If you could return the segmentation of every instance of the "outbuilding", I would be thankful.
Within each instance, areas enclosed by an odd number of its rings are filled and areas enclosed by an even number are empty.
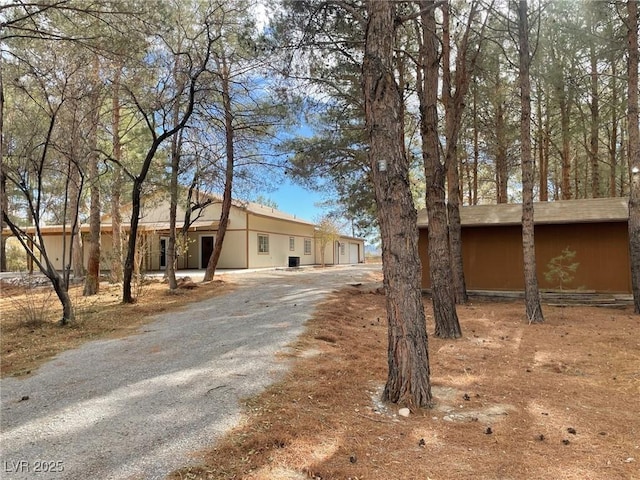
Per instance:
[[[632,293],[628,230],[628,198],[600,198],[534,203],[534,214],[536,258],[539,288],[543,290],[556,290],[560,288],[587,292]],[[522,219],[522,204],[461,206],[462,241],[463,263],[467,290],[510,291],[524,291],[521,217]],[[560,256],[565,249],[576,253],[573,262],[578,264],[572,280],[561,286],[546,280],[545,275],[552,258]],[[422,284],[425,289],[430,288],[428,249],[428,223],[426,210],[422,210],[418,216],[420,255],[422,263]]]

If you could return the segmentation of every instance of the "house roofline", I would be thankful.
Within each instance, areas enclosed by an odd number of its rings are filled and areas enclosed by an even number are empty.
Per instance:
[[[605,222],[628,222],[628,199],[624,197],[615,198],[608,198],[564,200],[549,202],[534,202],[534,224],[542,224],[598,223]],[[462,226],[521,225],[522,204],[494,204],[486,205],[461,206],[460,213]],[[426,209],[422,209],[418,215],[418,228],[428,228],[428,223]]]

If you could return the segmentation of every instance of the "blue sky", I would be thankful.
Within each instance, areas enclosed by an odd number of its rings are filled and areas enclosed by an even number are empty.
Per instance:
[[[321,193],[303,188],[303,187],[293,184],[285,177],[282,183],[277,190],[264,194],[265,197],[272,200],[278,205],[278,209],[286,213],[292,214],[301,219],[311,221],[315,221],[326,212],[323,209],[314,205],[324,200]]]

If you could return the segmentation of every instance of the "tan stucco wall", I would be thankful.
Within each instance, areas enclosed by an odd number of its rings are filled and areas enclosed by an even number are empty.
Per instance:
[[[63,235],[57,235],[53,236],[44,236],[44,246],[49,257],[49,259],[57,270],[61,270],[64,268],[63,261]],[[69,255],[69,249],[71,240],[71,236],[67,236],[65,245],[66,249],[65,260],[68,264],[70,262]]]
[[[246,232],[242,230],[231,229],[226,231],[222,250],[220,258],[218,262],[217,268],[246,268]],[[190,240],[189,247],[189,255],[187,268],[192,269],[206,268],[206,264],[202,264],[201,253],[202,237],[214,237],[214,242],[217,231],[203,232],[191,232],[189,235]]]
[[[364,263],[364,241],[345,237],[341,237],[341,238],[328,244],[325,249],[325,264],[349,264]],[[320,257],[319,246],[318,247],[318,262],[321,261]]]
[[[258,214],[233,206],[218,268],[236,268],[285,267],[289,265],[289,257],[299,257],[301,265],[312,265],[320,263],[320,254],[314,234],[315,228],[313,224]],[[153,210],[149,209],[145,212],[140,224],[140,234],[144,239],[144,247],[142,267],[145,271],[160,271],[161,238],[168,238],[167,223],[169,204],[167,200],[161,200]],[[203,236],[215,237],[220,214],[220,203],[208,205],[196,221],[195,230],[189,232],[188,254],[179,256],[177,265],[178,269],[198,269],[206,266],[202,261],[201,248]],[[357,250],[358,262],[364,262],[364,242],[346,236],[339,241],[345,244],[344,255],[334,241],[326,246],[325,264],[342,264],[355,263],[350,251],[354,246]],[[62,237],[55,234],[46,237],[46,245],[57,269],[62,269]],[[112,238],[110,233],[103,233],[101,241],[101,270],[107,270],[111,267],[109,260],[112,250]],[[269,252],[265,254],[258,253],[258,234],[269,235]],[[311,250],[309,254],[304,252],[305,239],[311,242]],[[84,247],[85,268],[88,262],[88,248]],[[184,218],[184,212],[178,208],[178,219]],[[290,249],[290,238],[293,238],[294,248]],[[147,207],[152,204],[149,199]],[[123,245],[124,251],[128,247]],[[83,237],[87,238],[86,232]]]
[[[249,241],[249,268],[274,267],[281,266],[286,268],[290,256],[300,257],[300,265],[312,265],[316,263],[314,242],[313,238],[314,226],[309,224],[304,224],[278,219],[249,214],[248,221],[249,229],[248,233]],[[269,235],[269,254],[258,253],[258,234]],[[304,255],[304,238],[311,239],[312,243],[311,255]],[[294,236],[295,246],[294,252],[289,250],[289,238]]]

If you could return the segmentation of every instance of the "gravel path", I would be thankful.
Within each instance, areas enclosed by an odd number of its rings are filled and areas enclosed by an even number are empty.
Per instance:
[[[0,381],[1,417],[0,479],[162,479],[171,471],[198,460],[193,452],[209,445],[239,422],[241,415],[239,399],[256,394],[280,377],[287,367],[287,362],[275,357],[302,332],[304,323],[327,293],[350,283],[362,281],[380,266],[359,265],[325,269],[275,270],[242,274],[228,279],[241,286],[231,293],[195,304],[186,311],[161,316],[134,335],[123,339],[96,341],[60,355],[26,379],[7,378]]]

